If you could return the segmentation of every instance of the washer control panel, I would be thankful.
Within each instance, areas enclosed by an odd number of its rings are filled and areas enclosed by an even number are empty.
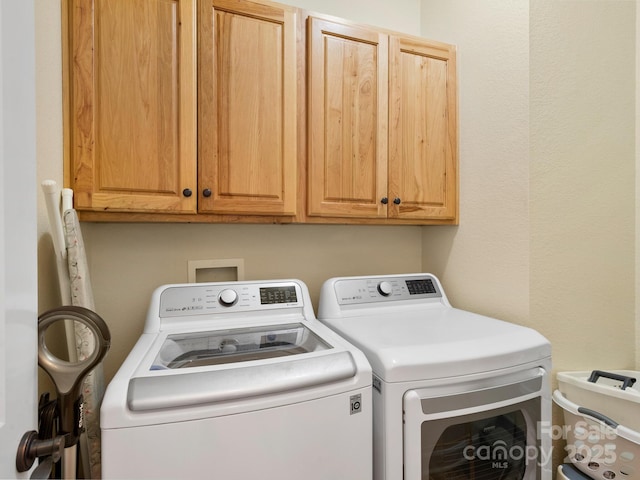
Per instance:
[[[170,286],[162,291],[160,296],[159,311],[160,317],[167,317],[186,316],[203,314],[256,311],[278,308],[302,308],[303,301],[299,285],[292,283],[249,284],[236,283],[234,284],[201,284]]]
[[[404,300],[413,300],[443,297],[436,282],[431,276],[418,277],[414,276],[404,277],[387,277],[355,278],[347,278],[336,281],[334,287],[338,303],[342,305]]]

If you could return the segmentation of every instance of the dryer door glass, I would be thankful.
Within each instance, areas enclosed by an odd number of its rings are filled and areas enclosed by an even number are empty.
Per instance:
[[[448,426],[440,436],[428,460],[429,479],[438,480],[467,479],[488,480],[500,479],[511,480],[520,480],[524,478],[526,468],[527,428],[525,418],[521,411],[517,410]],[[429,426],[426,421],[423,425],[423,435],[428,435]]]
[[[404,421],[404,464],[406,480],[540,480],[543,465],[548,462],[549,444],[542,449],[543,436],[537,430],[542,418],[543,385],[544,371],[536,368],[470,383],[411,390],[405,392],[403,401]]]
[[[152,365],[151,369],[173,369],[233,363],[295,355],[333,348],[321,339],[305,326],[301,324],[284,324],[286,325],[266,326],[169,335],[165,341]]]
[[[536,433],[536,427],[540,419],[540,396],[520,403],[466,415],[421,422],[422,465],[422,479],[437,480],[508,480],[539,479],[540,475],[538,454],[540,450],[539,440]]]

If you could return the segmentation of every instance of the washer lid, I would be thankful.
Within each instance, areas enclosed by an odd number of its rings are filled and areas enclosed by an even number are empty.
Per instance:
[[[186,368],[243,362],[308,353],[315,351],[327,350],[331,347],[305,326],[299,323],[280,325],[272,325],[202,332],[180,333],[168,335],[160,348],[151,368],[155,370]]]
[[[323,319],[323,321],[363,351],[372,365],[374,373],[387,382],[396,382],[445,378],[489,371],[532,362],[549,357],[551,353],[551,346],[544,337],[532,329],[450,307],[439,307],[398,311],[380,316],[373,315],[336,319]]]
[[[127,405],[130,411],[144,411],[201,405],[245,399],[249,397],[271,395],[335,382],[356,377],[357,365],[350,351],[326,343],[306,325],[296,324],[265,325],[241,328],[167,335],[150,366],[138,368],[138,374],[129,380],[127,391]]]

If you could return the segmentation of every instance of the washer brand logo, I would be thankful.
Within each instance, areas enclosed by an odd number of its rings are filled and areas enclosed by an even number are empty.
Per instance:
[[[361,398],[361,394],[356,394],[358,395],[352,395],[350,398],[350,414],[352,415],[356,413],[360,413],[362,410]]]

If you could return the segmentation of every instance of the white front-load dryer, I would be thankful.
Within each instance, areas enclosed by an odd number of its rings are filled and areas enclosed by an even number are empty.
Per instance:
[[[196,478],[296,480],[320,480],[335,479],[370,480],[372,475],[372,428],[371,369],[364,355],[315,318],[306,286],[299,280],[166,285],[153,293],[143,334],[107,388],[101,408],[103,478]]]
[[[450,305],[438,279],[429,273],[415,274],[332,278],[322,285],[317,317],[364,352],[373,367],[374,441],[374,480],[551,480],[551,397],[550,393],[551,351],[549,341],[532,329],[454,308]]]

